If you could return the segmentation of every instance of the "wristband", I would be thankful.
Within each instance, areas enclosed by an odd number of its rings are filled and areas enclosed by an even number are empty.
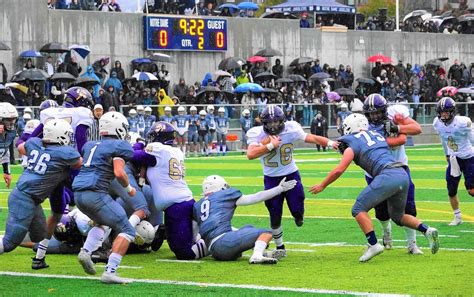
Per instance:
[[[127,193],[130,193],[132,190],[133,189],[131,185],[129,184],[125,187],[124,188],[126,189]]]
[[[11,174],[10,172],[9,163],[4,163],[2,164],[3,168],[3,173],[6,174],[10,175]]]
[[[327,142],[327,147],[332,147],[334,145],[334,141],[330,140]]]
[[[274,144],[271,142],[267,144],[266,147],[268,150],[268,151],[272,151],[274,148]]]

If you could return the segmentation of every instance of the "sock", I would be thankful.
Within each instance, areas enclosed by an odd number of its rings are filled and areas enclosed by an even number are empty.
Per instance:
[[[105,231],[103,228],[95,226],[89,232],[85,243],[83,247],[85,251],[89,254],[93,254],[91,253],[95,251],[102,245],[104,238]]]
[[[460,219],[461,219],[461,213],[460,209],[456,209],[453,211],[454,213],[455,218]]]
[[[417,243],[416,242],[416,230],[412,229],[408,227],[404,227],[404,229],[406,237],[407,243],[408,245]]]
[[[377,243],[377,239],[374,231],[371,231],[365,234],[367,240],[370,245],[375,245]]]
[[[381,221],[380,219],[380,221],[383,231],[384,234],[389,233],[391,233],[391,224],[390,220],[385,221]]]
[[[0,255],[4,253],[4,252],[3,237],[0,237]]]
[[[129,222],[132,226],[134,228],[139,224],[141,220],[137,215],[134,214],[130,216],[129,221]]]
[[[267,244],[266,242],[261,240],[257,240],[255,243],[254,249],[252,257],[263,257],[263,253],[265,250],[267,246]]]
[[[227,147],[224,143],[222,150],[223,154],[226,154],[227,150]]]
[[[186,146],[184,146],[183,145],[182,150],[185,155],[187,151],[186,149]]]
[[[426,225],[422,223],[419,226],[418,224],[417,230],[423,233],[424,235],[429,227]]]
[[[277,229],[272,229],[272,233],[275,244],[277,247],[277,248],[283,245],[283,233],[281,225],[280,227],[276,228]]]
[[[206,245],[203,239],[199,239],[191,248],[195,255],[195,259],[199,259],[204,257],[208,255],[208,250]]]
[[[116,253],[112,253],[109,257],[108,262],[105,269],[105,272],[110,273],[116,273],[116,271],[121,262],[122,258],[122,257],[120,254]]]
[[[37,251],[36,255],[36,259],[42,259],[44,258],[48,247],[49,241],[49,239],[43,239],[43,240],[39,242]]]

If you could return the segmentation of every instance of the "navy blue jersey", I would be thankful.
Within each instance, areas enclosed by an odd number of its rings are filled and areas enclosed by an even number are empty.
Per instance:
[[[85,144],[82,150],[83,154],[84,162],[79,173],[75,178],[73,184],[73,191],[92,191],[108,193],[110,184],[114,177],[113,158],[121,158],[126,162],[130,160],[133,156],[133,150],[130,144],[126,140],[109,139],[98,141],[90,141]]]
[[[206,133],[209,129],[209,127],[207,119],[203,119],[201,118],[199,119],[199,123],[198,130],[201,131],[206,131]]]
[[[224,233],[232,231],[231,221],[236,207],[236,201],[243,195],[240,191],[231,187],[230,189],[223,190],[212,194],[207,197],[200,200],[194,204],[194,209],[193,214],[194,220],[198,222],[199,228],[199,232],[208,244],[211,240]]]
[[[339,141],[348,145],[354,152],[354,162],[373,177],[379,174],[386,167],[396,162],[390,151],[388,145],[383,136],[376,132],[371,130],[369,131],[362,131],[358,133],[346,135],[340,138]]]
[[[200,120],[199,115],[195,114],[196,115],[193,115],[192,114],[187,116],[188,117],[189,125],[188,130],[191,132],[196,132],[197,130],[197,122]]]
[[[41,139],[35,137],[29,139],[25,144],[27,160],[27,165],[23,173],[20,177],[17,183],[17,189],[33,198],[36,201],[41,202],[45,200],[57,186],[64,180],[69,177],[69,167],[77,163],[81,155],[72,146],[66,146],[52,145],[44,146]]]

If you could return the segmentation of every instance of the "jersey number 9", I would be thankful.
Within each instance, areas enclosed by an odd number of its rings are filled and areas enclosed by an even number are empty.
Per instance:
[[[201,214],[200,218],[202,222],[206,221],[209,217],[210,206],[210,202],[209,200],[205,200],[201,205]]]

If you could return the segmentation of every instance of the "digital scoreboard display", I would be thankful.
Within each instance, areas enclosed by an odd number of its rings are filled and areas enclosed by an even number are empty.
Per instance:
[[[144,16],[144,25],[145,49],[150,50],[168,50],[191,51],[227,51],[227,20],[223,19],[203,18],[173,17],[161,16]]]

